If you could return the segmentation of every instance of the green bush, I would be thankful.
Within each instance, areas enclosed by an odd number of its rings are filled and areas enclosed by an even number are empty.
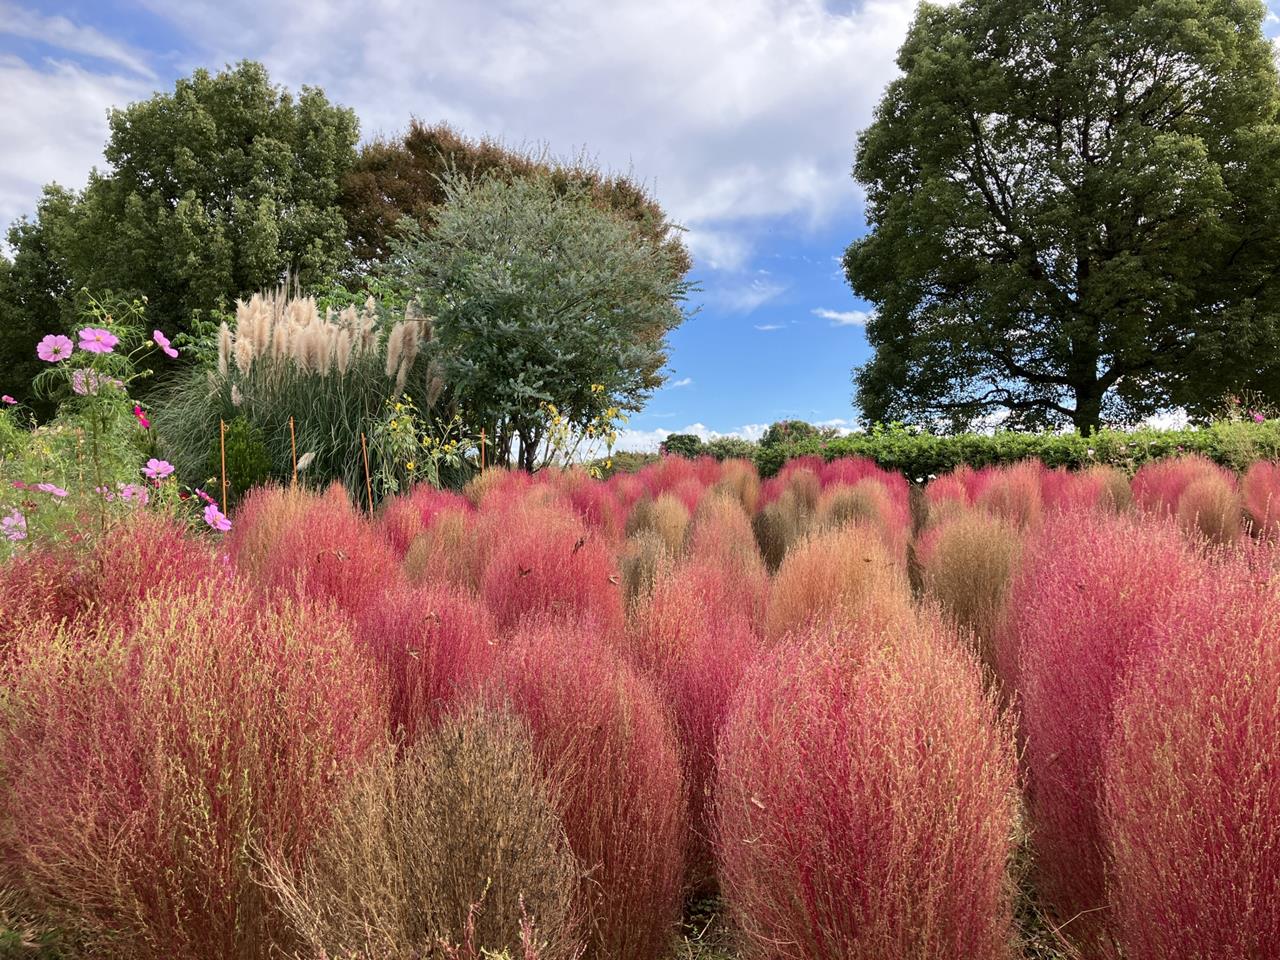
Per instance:
[[[277,475],[273,475],[272,462],[263,431],[256,425],[241,415],[227,423],[225,440],[226,460],[226,470],[228,485],[228,506],[234,505],[240,497],[254,487],[265,483],[272,479],[288,479],[291,475],[291,464],[287,475],[283,470]],[[220,440],[215,442],[210,452],[207,476],[220,480],[222,445]]]
[[[802,442],[807,440],[827,437],[829,433],[805,421],[792,419],[775,422],[767,429],[760,442],[760,448],[769,449],[787,444]]]
[[[885,469],[899,471],[917,482],[947,472],[964,463],[975,468],[1037,458],[1048,466],[1077,468],[1106,463],[1131,472],[1148,461],[1186,453],[1198,453],[1231,469],[1240,470],[1256,460],[1280,459],[1280,420],[1268,420],[1262,423],[1231,421],[1181,429],[1104,430],[1087,437],[1074,433],[1002,431],[990,434],[933,435],[899,425],[877,426],[866,432],[835,438],[812,436],[800,440],[760,445],[755,461],[763,476],[772,476],[791,458],[815,454],[828,460],[852,456],[868,457]]]
[[[676,455],[691,459],[698,457],[704,453],[703,442],[696,434],[670,434],[662,444],[661,449],[662,453],[669,455]]]
[[[736,437],[721,437],[705,444],[702,452],[720,461],[731,459],[740,459],[753,460],[756,456],[760,446],[753,442]]]

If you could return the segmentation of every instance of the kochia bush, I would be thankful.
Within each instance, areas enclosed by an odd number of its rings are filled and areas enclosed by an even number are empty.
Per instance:
[[[1159,653],[1134,668],[1132,680],[1118,705],[1116,731],[1106,753],[1105,814],[1115,935],[1128,960],[1195,960],[1206,957],[1265,957],[1280,945],[1280,914],[1273,900],[1280,887],[1280,780],[1280,597],[1273,586],[1253,580],[1246,569],[1226,569],[1186,591],[1176,612],[1155,626]]]
[[[258,857],[295,863],[324,821],[345,780],[385,735],[376,677],[358,654],[343,617],[289,600],[277,609],[243,586],[213,586],[175,599],[144,599],[128,627],[88,621],[24,633],[4,686],[18,709],[4,712],[0,732],[0,819],[5,870],[47,913],[86,937],[96,949],[137,958],[264,958],[290,950],[288,925],[257,880]]]
[[[580,872],[577,908],[587,927],[587,960],[652,960],[668,947],[680,914],[687,820],[684,782],[672,721],[652,686],[623,663],[588,631],[559,624],[531,625],[513,641],[493,696],[506,703],[528,724],[540,766],[547,778]]]
[[[723,890],[751,960],[897,960],[906,956],[940,960],[993,960],[1010,956],[1012,909],[1008,869],[1017,804],[1013,736],[983,693],[976,666],[935,623],[879,632],[838,629],[816,633],[800,645],[778,650],[748,673],[722,736],[717,768],[716,821]]]
[[[1152,627],[1193,583],[1199,568],[1188,543],[1172,523],[1131,516],[1083,518],[1066,512],[1050,517],[1029,549],[1011,591],[1007,619],[998,639],[998,657],[1005,689],[1018,693],[1031,814],[1042,887],[1062,922],[1073,921],[1067,931],[1084,943],[1095,939],[1105,927],[1106,896],[1101,811],[1103,757],[1113,729],[1115,704],[1134,659],[1153,643]]]

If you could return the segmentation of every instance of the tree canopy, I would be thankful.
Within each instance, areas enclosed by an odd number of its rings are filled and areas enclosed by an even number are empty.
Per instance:
[[[999,412],[1010,425],[1042,426],[1068,422],[1085,431],[1107,422],[1130,423],[1171,405],[1202,412],[1225,394],[1249,387],[1280,397],[1280,94],[1273,49],[1262,33],[1263,3],[1252,0],[966,0],[955,6],[922,5],[898,58],[902,75],[890,84],[858,146],[854,177],[866,188],[869,234],[850,245],[844,263],[853,290],[876,306],[867,330],[874,357],[855,372],[858,402],[867,421],[899,421],[960,429]]]
[[[434,340],[428,346],[446,384],[449,400],[474,436],[484,429],[498,461],[533,469],[555,416],[579,431],[613,411],[636,411],[663,380],[667,333],[684,321],[683,301],[689,287],[672,246],[650,242],[632,222],[599,208],[585,188],[565,185],[544,174],[507,180],[493,174],[474,179],[459,175],[445,178],[445,201],[434,214],[430,231],[412,223],[405,235],[393,240],[386,272],[433,317]]]
[[[151,321],[173,333],[188,329],[192,320],[240,296],[278,283],[289,272],[307,286],[335,277],[349,262],[345,221],[337,201],[344,176],[354,160],[359,127],[353,111],[330,104],[320,89],[304,88],[297,97],[271,83],[263,65],[246,61],[217,74],[200,69],[176,82],[174,90],[111,112],[105,171],[93,171],[83,192],[48,186],[34,219],[20,219],[8,233],[22,287],[16,310],[3,318],[5,363],[24,361],[55,315],[69,323],[81,288],[146,297]]]
[[[584,159],[569,163],[555,162],[541,154],[509,148],[492,139],[468,139],[446,124],[427,125],[414,119],[402,137],[377,139],[365,145],[344,181],[341,204],[349,226],[350,241],[356,258],[365,264],[388,258],[402,218],[407,217],[428,229],[439,207],[447,201],[446,179],[452,176],[474,178],[490,176],[504,180],[535,176],[544,178],[560,192],[583,192],[597,208],[610,211],[630,222],[643,237],[665,248],[673,268],[682,277],[691,267],[689,256],[675,228],[648,192],[628,176],[606,174]]]

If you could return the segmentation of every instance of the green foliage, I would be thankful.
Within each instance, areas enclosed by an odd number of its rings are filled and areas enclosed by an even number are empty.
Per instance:
[[[670,434],[661,444],[662,451],[666,454],[680,456],[691,459],[697,457],[703,453],[703,442],[699,436],[692,434]]]
[[[704,453],[720,461],[735,459],[753,460],[759,448],[759,444],[737,437],[721,437],[704,444]]]
[[[805,421],[792,419],[775,422],[768,428],[760,441],[760,447],[767,449],[785,443],[791,443],[813,438],[833,435],[832,431],[819,428]]]
[[[1272,46],[1261,30],[1265,7],[1255,0],[1179,0],[1118,4],[1029,0],[965,0],[957,5],[923,4],[898,56],[902,74],[889,85],[870,127],[860,137],[854,176],[866,188],[869,234],[850,245],[844,263],[854,291],[876,306],[866,331],[875,356],[854,373],[859,405],[867,422],[899,420],[934,429],[963,430],[994,411],[1008,411],[1010,425],[1033,428],[1069,423],[1084,431],[1102,422],[1132,423],[1174,405],[1200,413],[1224,394],[1249,387],[1280,396],[1280,160],[1280,91]]]
[[[812,438],[793,443],[761,447],[756,462],[763,476],[774,475],[789,458],[814,454],[829,460],[849,456],[869,457],[885,469],[903,472],[908,478],[918,481],[947,472],[964,463],[972,467],[1013,463],[1035,457],[1051,467],[1081,468],[1096,464],[1113,465],[1132,472],[1147,461],[1196,452],[1233,469],[1242,470],[1256,460],[1280,460],[1280,419],[1261,422],[1235,421],[1178,430],[1139,429],[1131,431],[1105,429],[1087,437],[1071,432],[998,431],[992,434],[934,435],[905,425],[877,426],[866,432],[832,439]]]
[[[273,479],[272,461],[261,429],[241,414],[227,423],[225,439],[226,471],[228,485],[227,505],[232,506],[253,487],[264,484]],[[206,475],[213,489],[215,477],[220,485],[222,464],[222,445],[220,437],[210,450]]]
[[[680,277],[670,252],[644,239],[629,224],[596,208],[584,191],[560,189],[546,177],[470,180],[456,176],[446,181],[447,201],[438,211],[430,233],[413,223],[394,245],[395,254],[385,271],[434,318],[435,339],[427,348],[447,385],[447,405],[461,417],[468,435],[486,434],[496,464],[512,463],[531,471],[542,460],[553,424],[548,405],[572,428],[584,433],[611,410],[621,414],[638,409],[663,380],[667,333],[683,322],[682,302],[690,286]]]
[[[198,322],[246,293],[278,283],[287,271],[309,285],[339,274],[349,262],[345,222],[337,202],[342,178],[354,159],[359,126],[352,111],[331,105],[319,89],[306,88],[296,97],[271,83],[262,64],[243,62],[215,75],[203,69],[177,81],[174,90],[112,112],[105,154],[110,168],[92,174],[83,193],[48,186],[34,221],[18,220],[8,235],[15,254],[7,284],[0,275],[0,301],[15,308],[0,321],[0,370],[27,360],[39,336],[64,328],[78,311],[73,292],[85,287],[147,298],[151,320],[171,333],[203,334]]]
[[[491,176],[501,180],[534,177],[547,178],[559,192],[584,192],[599,210],[611,212],[634,227],[643,238],[668,252],[675,278],[685,275],[692,264],[677,231],[654,199],[629,177],[605,174],[584,159],[569,163],[554,162],[545,155],[518,151],[491,139],[471,140],[444,124],[427,125],[413,119],[404,135],[391,139],[376,138],[362,147],[357,161],[345,177],[341,204],[349,226],[351,245],[360,264],[388,259],[402,219],[408,217],[429,231],[438,208],[448,201],[447,178],[455,174],[474,179]]]
[[[619,473],[634,473],[647,466],[658,461],[659,455],[652,453],[624,451],[614,452],[611,457],[593,459],[588,465],[589,472],[604,479]]]

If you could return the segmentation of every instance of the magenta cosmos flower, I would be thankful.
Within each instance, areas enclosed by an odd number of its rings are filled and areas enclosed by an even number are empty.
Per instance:
[[[39,358],[47,362],[59,362],[70,356],[74,348],[71,340],[67,336],[50,334],[45,336],[39,343],[37,347],[37,354]]]
[[[133,413],[140,426],[144,429],[149,429],[151,424],[140,405],[134,404]]]
[[[167,461],[155,458],[150,458],[142,471],[149,479],[156,480],[161,480],[174,472],[174,468],[172,464]]]
[[[213,529],[221,532],[225,532],[231,530],[231,522],[214,503],[210,503],[205,507],[204,514],[204,521]]]
[[[51,483],[44,482],[35,485],[35,489],[59,498],[64,498],[68,495],[68,491]]]
[[[157,329],[153,331],[153,340],[168,357],[176,359],[179,355],[179,351],[171,346],[171,342],[163,332]]]
[[[79,331],[79,347],[87,352],[103,354],[112,352],[119,341],[117,337],[109,331],[101,328],[84,328]]]
[[[7,405],[16,405],[17,403],[16,399],[9,395],[0,396],[0,401]]]

